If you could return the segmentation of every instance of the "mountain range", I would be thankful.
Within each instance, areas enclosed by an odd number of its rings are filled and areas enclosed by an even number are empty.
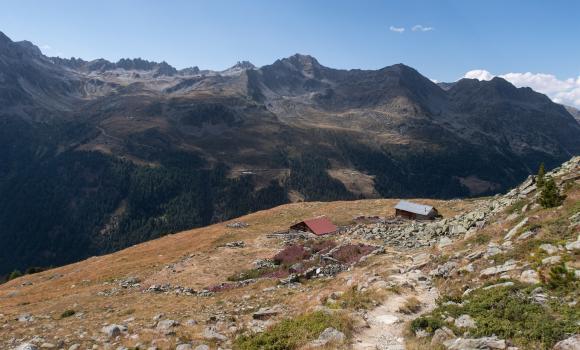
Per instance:
[[[511,187],[536,170],[542,161],[550,168],[580,153],[580,126],[569,110],[530,88],[517,88],[501,78],[484,81],[465,79],[441,87],[402,63],[375,70],[343,70],[326,67],[310,56],[298,54],[259,68],[245,61],[221,72],[200,69],[195,67],[178,70],[167,63],[124,58],[116,62],[48,57],[29,41],[14,42],[0,32],[0,274],[29,267],[59,265],[122,248],[169,233],[205,225],[288,202],[387,197],[420,197],[447,198],[494,194]]]

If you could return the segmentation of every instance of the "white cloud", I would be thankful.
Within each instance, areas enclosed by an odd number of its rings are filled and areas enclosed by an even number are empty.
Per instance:
[[[401,33],[402,33],[406,30],[405,29],[404,27],[398,27],[391,25],[389,29],[394,32]]]
[[[573,106],[580,109],[580,75],[576,78],[570,78],[562,80],[551,74],[525,72],[527,73],[509,73],[497,76],[505,79],[518,87],[529,87],[536,91],[543,93],[550,97],[554,102]],[[496,76],[488,71],[479,69],[470,71],[465,74],[463,78],[468,78],[482,80],[489,80]]]
[[[435,29],[432,27],[428,26],[424,26],[420,24],[418,24],[412,27],[412,31],[418,32],[416,31],[423,32],[432,31]]]

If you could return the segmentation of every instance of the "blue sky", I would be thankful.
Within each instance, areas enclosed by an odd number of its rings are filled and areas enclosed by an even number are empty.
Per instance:
[[[495,74],[515,72],[549,73],[561,80],[580,76],[580,1],[503,0],[479,1],[472,0],[342,1],[261,1],[148,1],[144,0],[56,1],[1,0],[0,29],[14,40],[29,40],[40,46],[46,54],[91,59],[103,57],[113,61],[123,57],[140,57],[156,61],[164,60],[179,68],[196,65],[201,68],[224,69],[239,60],[248,60],[259,66],[298,52],[315,56],[324,65],[339,68],[364,68],[375,69],[400,62],[412,66],[428,77],[441,81],[454,81],[473,69],[484,69]],[[411,30],[416,24],[432,30]],[[390,29],[405,28],[403,32]]]

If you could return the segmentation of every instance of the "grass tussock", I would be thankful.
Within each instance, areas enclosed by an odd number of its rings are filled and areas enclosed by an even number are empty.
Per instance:
[[[331,327],[340,330],[349,338],[352,332],[352,321],[346,314],[338,312],[334,313],[327,313],[319,311],[301,315],[295,318],[287,319],[280,322],[262,333],[256,334],[251,334],[239,336],[234,343],[234,349],[239,350],[253,350],[257,349],[266,350],[290,350],[297,349],[316,339],[327,328]]]
[[[414,314],[421,310],[422,306],[422,303],[415,297],[409,297],[405,302],[399,309],[399,312],[406,314]]]
[[[358,290],[358,286],[353,286],[342,294],[335,303],[329,304],[329,306],[334,307],[345,309],[360,310],[364,310],[371,309],[379,305],[382,297],[379,293],[373,290],[363,290],[365,291]]]

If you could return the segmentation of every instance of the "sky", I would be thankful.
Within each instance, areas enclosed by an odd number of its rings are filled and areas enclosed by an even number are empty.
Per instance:
[[[242,60],[248,60],[260,67],[296,53],[310,54],[326,67],[376,69],[398,63],[408,64],[434,81],[454,81],[465,76],[483,79],[494,76],[511,77],[513,84],[541,89],[557,102],[580,106],[580,1],[574,0],[407,0],[403,1],[375,0],[303,0],[283,1],[263,0],[229,1],[223,0],[155,1],[143,0],[57,1],[0,0],[0,30],[14,40],[30,40],[49,56],[78,57],[88,60],[102,57],[114,61],[124,57],[139,57],[150,60],[165,61],[178,68],[197,66],[203,69],[222,70]]]

